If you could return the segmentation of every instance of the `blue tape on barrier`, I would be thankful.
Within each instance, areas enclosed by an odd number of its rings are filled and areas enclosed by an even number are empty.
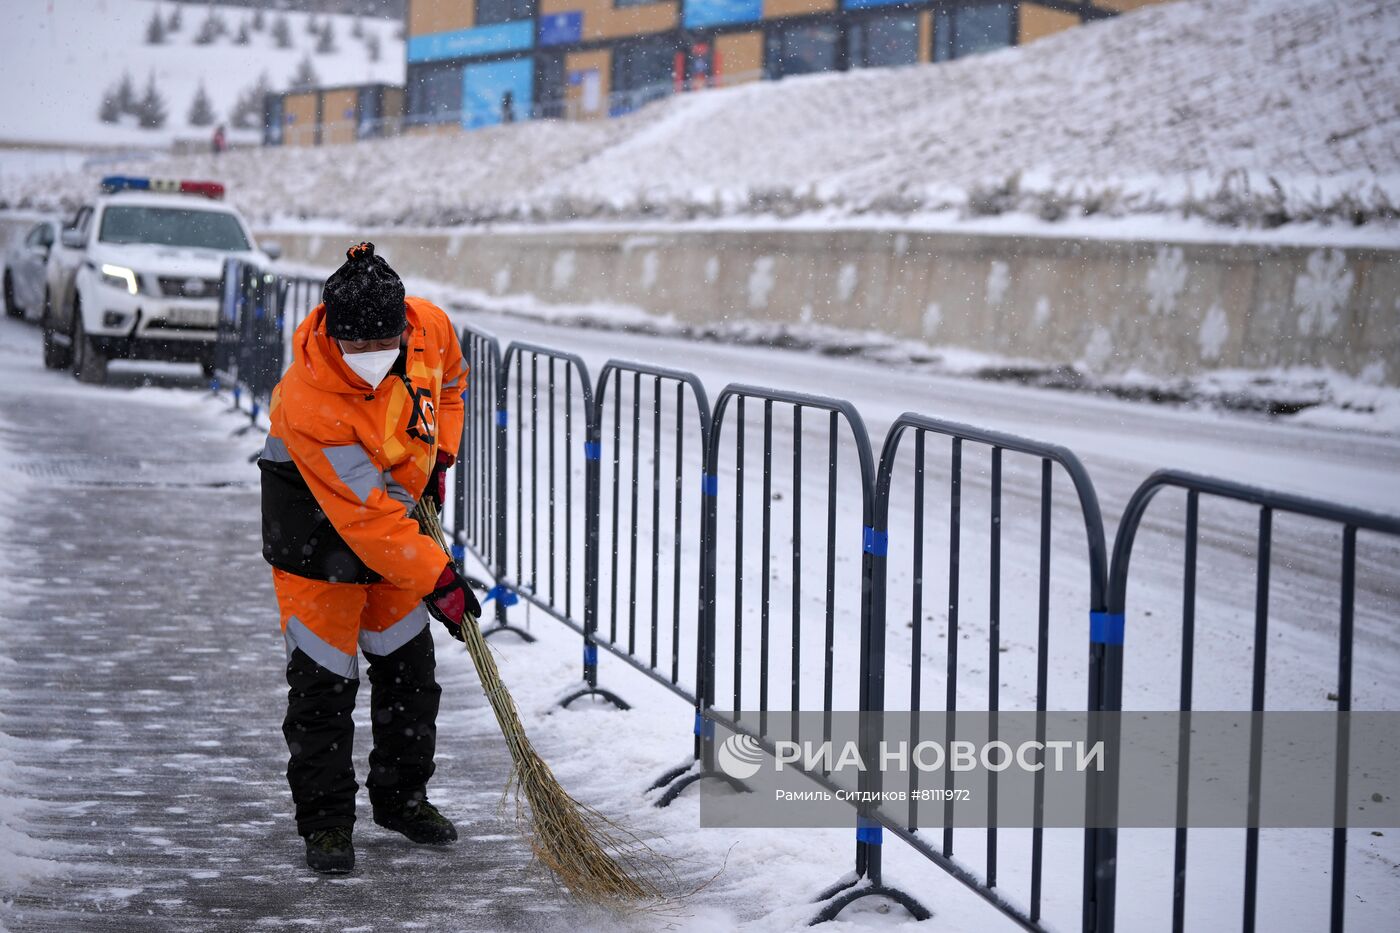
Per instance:
[[[886,557],[888,552],[888,533],[878,531],[866,525],[863,529],[863,551],[875,556]]]
[[[598,650],[596,645],[590,644],[585,644],[583,651],[583,659],[585,666],[592,667],[596,666],[598,658]]]
[[[496,422],[499,427],[506,427],[508,423],[508,412],[505,410],[498,410],[496,413]]]
[[[457,544],[453,544],[450,549],[453,560],[459,562],[463,561],[465,558],[465,549],[463,545]]]
[[[519,598],[513,590],[503,584],[499,584],[490,590],[482,602],[488,602],[495,599],[499,599],[502,605],[507,607],[515,605],[519,602]]]
[[[856,836],[858,842],[873,845],[883,845],[883,827],[877,822],[858,817],[857,822]]]
[[[706,720],[701,713],[695,712],[693,731],[696,736],[713,738],[715,733],[715,725],[713,721]]]
[[[707,496],[714,497],[718,495],[718,477],[714,474],[704,474],[702,477],[702,493]]]
[[[598,461],[601,457],[601,444],[597,442],[585,442],[584,446],[585,456],[586,460],[593,461]]]
[[[1091,612],[1090,625],[1090,639],[1092,644],[1120,645],[1124,644],[1125,628],[1124,615],[1104,612]]]

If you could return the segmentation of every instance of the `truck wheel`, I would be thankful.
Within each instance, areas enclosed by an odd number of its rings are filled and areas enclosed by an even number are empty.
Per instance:
[[[99,385],[105,383],[107,378],[107,358],[95,348],[91,339],[86,333],[83,321],[81,304],[75,300],[74,315],[72,357],[72,368],[74,375],[80,383]]]
[[[51,321],[51,306],[50,293],[46,287],[44,301],[44,305],[41,316],[41,325],[43,341],[43,361],[45,368],[56,370],[65,368],[70,361],[71,347],[64,347],[57,342]]]
[[[10,271],[6,268],[3,279],[3,302],[5,313],[8,317],[23,318],[24,310],[15,303],[12,278]]]

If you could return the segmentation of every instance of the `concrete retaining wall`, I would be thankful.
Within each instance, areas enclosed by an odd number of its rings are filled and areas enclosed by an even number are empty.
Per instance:
[[[539,232],[365,233],[400,271],[501,296],[527,294],[549,303],[628,305],[693,324],[753,322],[865,330],[1050,364],[1077,364],[1099,374],[1138,370],[1158,376],[1187,376],[1218,368],[1324,367],[1400,386],[1400,250],[1116,241],[873,231],[569,232],[555,228]],[[350,237],[266,231],[283,245],[287,260],[336,265]]]
[[[259,236],[280,242],[289,261],[334,267],[354,238],[371,238],[400,272],[501,296],[522,295],[557,304],[603,303],[630,306],[692,324],[824,325],[854,331],[868,331],[1053,365],[1076,364],[1098,374],[1138,370],[1156,376],[1193,376],[1212,369],[1317,366],[1400,386],[1400,250],[1088,240],[920,232],[767,230],[672,232],[575,232],[548,227],[537,232],[403,232],[386,230],[334,236],[268,229]],[[33,221],[0,216],[0,244]]]

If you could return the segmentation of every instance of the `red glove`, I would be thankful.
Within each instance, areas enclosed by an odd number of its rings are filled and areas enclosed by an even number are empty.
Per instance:
[[[440,512],[445,502],[446,494],[446,471],[455,463],[455,457],[449,453],[439,450],[436,456],[436,461],[428,480],[424,495],[434,500]]]
[[[464,640],[460,630],[465,616],[474,621],[480,617],[482,611],[479,603],[467,582],[457,571],[450,561],[444,568],[436,583],[436,588],[423,599],[429,613],[443,624],[455,639]]]

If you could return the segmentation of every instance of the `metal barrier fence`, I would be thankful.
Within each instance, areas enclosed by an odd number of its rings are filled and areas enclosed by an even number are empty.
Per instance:
[[[1108,625],[1120,666],[1130,562],[1137,536],[1152,499],[1166,488],[1186,491],[1179,711],[1192,710],[1200,506],[1201,495],[1258,506],[1251,692],[1251,712],[1264,712],[1270,611],[1270,582],[1275,514],[1290,513],[1342,527],[1337,681],[1333,695],[1339,712],[1352,712],[1354,624],[1358,530],[1400,538],[1400,517],[1381,515],[1318,500],[1274,492],[1214,478],[1167,470],[1155,473],[1138,488],[1127,505],[1116,536],[1108,595]],[[1331,861],[1330,930],[1339,933],[1344,928],[1347,830],[1344,816],[1350,751],[1345,718],[1338,726],[1335,795],[1338,828],[1333,829]],[[1249,802],[1251,828],[1246,828],[1242,930],[1253,931],[1256,925],[1259,840],[1258,818],[1260,797],[1262,732],[1257,724],[1250,728]],[[1175,829],[1172,882],[1172,930],[1185,929],[1188,830]],[[1177,804],[1182,824],[1187,810],[1191,736],[1185,717],[1180,731]],[[1102,871],[1116,875],[1115,849],[1103,853]],[[1112,918],[1114,884],[1108,884],[1101,915]],[[1112,796],[1117,787],[1111,783],[1106,792]]]
[[[237,405],[247,393],[250,418],[254,421],[269,405],[272,391],[292,358],[291,335],[311,309],[320,302],[322,281],[307,276],[273,273],[237,259],[225,260],[221,284],[222,299],[216,331],[214,363],[216,387],[224,383],[231,388]]]
[[[1086,535],[1091,643],[1104,605],[1108,563],[1098,498],[1085,468],[1073,453],[1059,446],[906,412],[894,422],[886,436],[874,485],[874,516],[866,535],[866,552],[873,562],[867,685],[860,709],[879,712],[886,709],[886,628],[892,618],[888,608],[892,505],[912,518],[908,539],[911,569],[908,710],[915,713],[925,708],[921,679],[923,644],[926,556],[927,437],[931,435],[949,439],[947,550],[947,613],[945,695],[939,708],[953,715],[958,710],[964,480],[964,446],[973,444],[988,448],[991,456],[988,494],[987,711],[1001,710],[1000,685],[1003,505],[1003,459],[1008,452],[1032,458],[1039,465],[1039,534],[1036,613],[1036,674],[1035,711],[1040,714],[1037,738],[1043,740],[1049,688],[1051,533],[1054,467],[1058,466],[1070,479]],[[980,880],[972,869],[955,860],[951,793],[946,808],[941,841],[936,845],[920,835],[913,801],[919,773],[911,770],[909,817],[901,824],[881,821],[891,832],[974,889],[999,910],[1028,929],[1039,929],[1043,878],[1043,829],[1031,829],[1028,910],[998,895],[998,830],[993,819],[985,835],[985,866]],[[1085,924],[1102,892],[1093,879],[1104,877],[1104,852],[1095,831],[1087,831],[1084,865]],[[895,491],[894,480],[904,437],[913,433],[912,503]],[[853,900],[879,891],[878,858],[875,854],[874,887],[849,893],[829,905],[822,915],[828,919]],[[1112,680],[1113,671],[1090,679],[1089,712],[1103,709],[1097,680]],[[988,814],[995,814],[997,785],[994,773],[988,776]],[[1090,670],[1104,666],[1106,657],[1095,641],[1091,647]],[[1035,784],[1036,813],[1043,813],[1043,772],[1037,772]],[[911,747],[918,742],[917,734],[908,737]]]
[[[710,408],[703,385],[692,373],[609,360],[594,384],[581,357],[530,343],[501,344],[489,334],[467,327],[460,338],[471,372],[452,527],[460,555],[472,554],[494,579],[495,618],[485,631],[531,634],[508,623],[507,607],[523,600],[583,636],[583,685],[561,703],[593,694],[626,709],[622,698],[598,686],[599,649],[624,661],[694,707],[694,758],[651,784],[661,806],[704,777],[744,785],[713,767],[715,721],[754,737],[771,750],[769,710],[812,708],[885,710],[890,669],[885,661],[891,594],[892,514],[909,517],[910,617],[909,710],[925,709],[919,666],[926,587],[928,437],[947,442],[947,645],[943,700],[931,709],[958,711],[966,447],[990,453],[987,573],[987,709],[1004,709],[999,689],[1005,476],[1009,454],[1038,468],[1038,548],[1034,710],[1049,710],[1049,646],[1084,637],[1052,628],[1051,600],[1053,475],[1067,474],[1085,541],[1087,634],[1085,712],[1122,709],[1126,590],[1134,543],[1152,497],[1168,486],[1187,491],[1180,710],[1191,709],[1199,499],[1204,495],[1256,505],[1259,517],[1251,710],[1264,710],[1273,515],[1285,512],[1342,526],[1340,611],[1337,709],[1351,711],[1358,530],[1400,538],[1400,519],[1168,470],[1155,474],[1136,490],[1125,510],[1109,560],[1097,497],[1084,465],[1062,447],[906,412],[891,427],[876,461],[860,414],[842,400],[740,385],[727,386]],[[955,858],[952,828],[935,841],[921,835],[913,814],[897,823],[864,803],[856,813],[855,881],[824,891],[814,922],[833,918],[856,898],[883,894],[921,918],[929,914],[912,896],[884,884],[880,872],[884,829],[922,854],[1025,929],[1042,930],[1044,830],[1029,829],[1030,886],[1021,903],[1001,895],[998,827],[987,828],[982,872]],[[226,266],[216,363],[222,379],[264,403],[287,357],[283,344],[313,293],[309,285],[234,262]],[[1105,933],[1115,928],[1119,838],[1112,828],[1084,831],[1081,930]],[[1345,896],[1346,830],[1332,835],[1331,928],[1342,930]],[[1109,769],[1088,791],[1088,812],[1116,812],[1115,735],[1104,732]],[[1246,829],[1244,930],[1254,929],[1258,882],[1259,830]],[[1187,831],[1180,829],[1174,848],[1173,929],[1184,929]],[[853,670],[833,656],[838,625],[859,624],[860,650]],[[895,489],[904,439],[913,434],[912,495]],[[757,719],[732,721],[714,711],[721,693],[736,712],[756,696]],[[804,455],[827,462],[826,484],[804,480]],[[791,561],[774,559],[775,527],[791,534]],[[805,581],[817,578],[816,615],[803,613]],[[1253,734],[1251,788],[1260,786],[1260,735]],[[862,745],[882,739],[872,717],[862,717]],[[1345,775],[1349,739],[1338,729],[1338,775]],[[750,462],[750,432],[761,438],[757,471]],[[840,513],[859,496],[860,526]],[[859,581],[843,556],[860,546]],[[879,791],[878,771],[862,777],[863,791]],[[860,593],[854,611],[842,605],[841,593]],[[1182,732],[1182,762],[1188,761],[1190,737]],[[1177,804],[1186,811],[1184,767]],[[757,545],[759,573],[745,561]],[[803,663],[809,651],[822,659],[815,668]],[[720,551],[733,563],[721,575]],[[604,463],[611,466],[605,506]]]

